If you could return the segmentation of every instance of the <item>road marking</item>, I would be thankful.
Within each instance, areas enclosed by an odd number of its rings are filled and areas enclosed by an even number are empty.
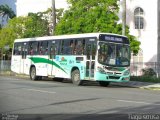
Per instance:
[[[43,90],[31,89],[26,89],[26,90],[39,92],[46,93],[48,93],[55,94],[56,92],[45,91]]]
[[[143,102],[135,101],[123,100],[118,100],[116,101],[125,102],[135,103],[142,104],[155,104],[153,103]],[[156,103],[156,105],[157,105],[157,104]]]

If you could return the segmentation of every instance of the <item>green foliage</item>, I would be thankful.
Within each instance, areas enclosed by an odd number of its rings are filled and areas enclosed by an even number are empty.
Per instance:
[[[160,78],[158,78],[151,76],[131,76],[130,80],[133,81],[146,82],[159,83],[160,83]]]
[[[2,18],[2,22],[0,26],[1,26],[0,29],[3,25],[4,18],[5,18],[7,22],[9,18],[11,19],[15,17],[16,16],[14,12],[9,6],[5,4],[6,5],[0,5],[0,15]]]
[[[2,48],[6,45],[9,45],[11,48],[13,43],[16,38],[26,38],[31,37],[44,36],[49,34],[48,31],[48,24],[47,20],[43,19],[40,15],[31,13],[30,12],[29,16],[25,17],[16,17],[8,21],[10,22],[4,27],[0,30],[0,48]]]
[[[156,75],[156,72],[151,68],[145,68],[147,69],[142,69],[143,75],[144,76],[151,76],[151,77]]]
[[[60,20],[56,27],[56,31],[54,32],[58,35],[63,34],[76,34],[83,33],[102,32],[112,33],[121,34],[122,32],[122,24],[118,24],[119,18],[117,15],[119,8],[117,2],[117,0],[68,0],[68,3],[71,4],[70,8],[64,12],[63,16]],[[138,42],[134,36],[129,35],[129,29],[126,25],[126,36],[128,36],[130,40],[131,44],[131,48],[135,55],[136,53],[137,55],[139,48],[140,42]]]
[[[59,22],[63,15],[64,9],[62,8],[58,9],[56,9],[56,21]],[[52,9],[50,8],[48,8],[47,11],[42,12],[43,16],[50,16],[52,13]]]
[[[11,19],[15,17],[16,16],[14,12],[9,6],[5,4],[6,5],[0,5],[0,14],[2,14],[2,17],[7,16],[7,18],[11,18]]]

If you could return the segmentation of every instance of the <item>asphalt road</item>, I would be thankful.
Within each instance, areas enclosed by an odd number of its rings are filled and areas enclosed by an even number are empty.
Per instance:
[[[93,82],[87,83],[83,86],[76,86],[66,80],[62,83],[51,80],[33,81],[26,78],[6,77],[0,75],[0,107],[1,119],[8,117],[17,117],[23,119],[49,120],[57,119],[72,120],[77,119],[75,120],[93,119],[91,120],[97,119],[95,120],[112,119],[117,120],[124,119],[122,120],[134,118],[132,115],[140,114],[160,114],[160,91],[153,91],[135,88],[131,88],[115,86],[111,85],[108,87],[102,87],[97,84]],[[160,116],[155,117],[160,119]]]

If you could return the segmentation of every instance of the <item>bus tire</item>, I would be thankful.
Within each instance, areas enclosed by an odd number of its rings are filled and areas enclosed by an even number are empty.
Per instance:
[[[103,81],[99,81],[99,85],[105,87],[106,87],[111,83],[109,82]]]
[[[81,85],[82,85],[82,81],[80,79],[80,73],[78,69],[76,69],[72,71],[71,76],[72,83],[78,86]]]
[[[30,70],[30,79],[33,80],[37,80],[38,78],[38,76],[36,76],[36,69],[33,65]]]

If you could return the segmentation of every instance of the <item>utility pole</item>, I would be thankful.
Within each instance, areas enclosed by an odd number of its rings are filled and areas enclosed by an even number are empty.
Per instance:
[[[126,0],[121,1],[123,2],[122,8],[123,7],[122,20],[122,35],[125,35],[126,31]]]
[[[55,4],[55,0],[52,0],[52,18],[53,30],[53,35],[55,35],[55,31],[56,21],[56,13]]]

